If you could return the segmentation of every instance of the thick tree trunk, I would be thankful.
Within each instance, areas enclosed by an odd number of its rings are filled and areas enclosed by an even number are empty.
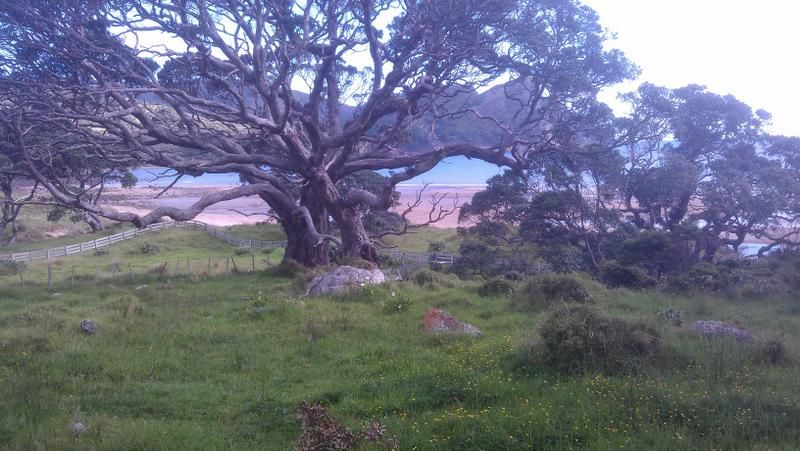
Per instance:
[[[313,267],[329,264],[328,250],[327,246],[319,244],[316,239],[308,234],[305,227],[298,227],[282,225],[287,237],[287,244],[284,251],[283,261],[286,262],[294,261],[308,267]]]
[[[334,216],[337,222],[340,226],[342,237],[342,253],[347,256],[360,258],[373,263],[378,264],[378,255],[373,243],[368,234],[364,226],[357,208],[341,208],[339,212],[334,212]]]
[[[6,233],[6,229],[10,229],[10,234],[6,237],[0,243],[3,247],[7,246],[11,246],[15,244],[19,230],[16,220],[13,220],[9,222],[3,222],[0,228],[0,233],[4,234]]]
[[[344,256],[360,258],[378,265],[378,257],[376,249],[363,224],[357,204],[349,204],[342,199],[334,183],[323,168],[319,168],[312,173],[312,193],[324,203],[325,207],[341,230],[342,252]]]

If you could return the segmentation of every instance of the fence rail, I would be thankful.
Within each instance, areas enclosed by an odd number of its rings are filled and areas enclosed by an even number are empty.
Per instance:
[[[198,221],[191,220],[179,222],[165,222],[153,224],[143,229],[129,230],[90,241],[47,249],[0,255],[0,261],[29,262],[82,254],[86,252],[93,251],[140,236],[149,232],[169,229],[184,228],[203,231],[216,238],[238,247],[252,249],[265,249],[285,246],[287,241],[273,241],[267,240],[245,239],[235,236],[216,226]],[[458,259],[458,255],[446,253],[429,253],[411,252],[395,249],[381,250],[380,253],[405,263],[418,263],[423,264],[434,262],[441,264],[452,264]]]
[[[166,222],[153,224],[145,228],[125,231],[90,241],[46,249],[0,255],[0,261],[29,262],[54,258],[72,256],[99,249],[137,237],[152,231],[182,228],[189,228],[195,230],[202,230],[219,239],[238,247],[254,249],[262,249],[281,246],[285,245],[286,241],[275,241],[244,239],[234,236],[215,226],[197,221],[184,221],[182,222]]]

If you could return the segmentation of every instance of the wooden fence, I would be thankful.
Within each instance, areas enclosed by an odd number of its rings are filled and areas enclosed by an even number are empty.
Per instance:
[[[215,226],[197,221],[186,221],[182,222],[165,222],[153,224],[143,229],[129,230],[112,235],[81,243],[47,249],[0,255],[0,261],[4,260],[16,262],[30,262],[47,259],[81,254],[99,249],[127,240],[131,239],[152,231],[181,228],[189,228],[195,230],[202,230],[219,239],[238,247],[253,249],[263,249],[284,246],[286,241],[273,241],[244,239],[234,236]]]
[[[86,252],[90,252],[155,231],[180,228],[186,228],[203,231],[234,246],[249,249],[266,249],[285,246],[287,241],[278,241],[246,239],[235,236],[216,226],[193,220],[180,222],[165,222],[153,224],[143,229],[129,230],[112,235],[81,243],[47,249],[9,254],[0,255],[0,261],[29,262],[82,254]],[[426,264],[432,262],[443,264],[453,264],[459,255],[444,253],[430,253],[410,252],[397,249],[380,250],[380,253],[403,263]]]

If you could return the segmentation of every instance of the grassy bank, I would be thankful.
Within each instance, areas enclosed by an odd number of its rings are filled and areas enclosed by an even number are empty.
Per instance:
[[[18,288],[11,279],[0,282],[0,443],[11,449],[291,449],[301,431],[294,412],[300,400],[321,401],[333,416],[355,430],[373,417],[382,421],[404,449],[794,449],[800,439],[800,384],[794,366],[773,366],[758,362],[759,344],[700,338],[687,330],[658,320],[657,312],[670,308],[681,311],[686,325],[697,319],[738,320],[758,333],[782,338],[794,363],[799,361],[800,304],[791,299],[729,301],[718,297],[678,297],[648,291],[608,290],[584,280],[601,310],[620,317],[641,318],[653,324],[680,358],[630,374],[606,375],[595,372],[570,377],[521,358],[520,343],[535,332],[548,313],[513,310],[507,297],[478,297],[478,282],[461,282],[446,276],[424,287],[412,282],[395,282],[336,297],[300,298],[301,278],[262,268],[254,274],[211,275],[202,274],[143,280],[82,280],[56,297],[40,283]],[[133,243],[125,243],[106,256],[86,256],[81,259],[118,259],[143,267],[165,260],[231,255],[234,250],[201,234],[173,231],[159,233],[157,254],[142,254]],[[425,336],[421,318],[428,307],[443,308],[482,329],[482,338]],[[83,336],[77,326],[83,318],[93,318],[103,329],[97,336]],[[78,420],[89,428],[76,439],[67,427]]]

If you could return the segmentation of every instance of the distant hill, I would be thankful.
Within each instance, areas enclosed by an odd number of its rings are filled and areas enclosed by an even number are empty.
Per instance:
[[[429,114],[416,119],[408,131],[407,142],[399,147],[402,152],[417,153],[429,150],[432,146],[458,142],[468,142],[479,145],[487,145],[496,143],[503,138],[503,132],[490,120],[480,119],[473,114],[466,114],[459,117],[434,120],[433,116]],[[455,110],[465,106],[478,112],[483,115],[496,118],[502,123],[508,123],[513,120],[512,113],[519,108],[519,104],[505,96],[505,91],[513,89],[513,85],[498,85],[482,93],[475,92],[458,94],[449,102]],[[341,106],[341,119],[344,124],[353,118],[359,108],[345,104]],[[308,94],[295,90],[294,95],[297,102],[304,103],[308,102]],[[147,102],[160,103],[160,99],[154,94],[144,94],[139,98]],[[377,127],[391,123],[392,117],[387,117],[378,123]],[[245,95],[251,105],[255,103],[252,95]]]

